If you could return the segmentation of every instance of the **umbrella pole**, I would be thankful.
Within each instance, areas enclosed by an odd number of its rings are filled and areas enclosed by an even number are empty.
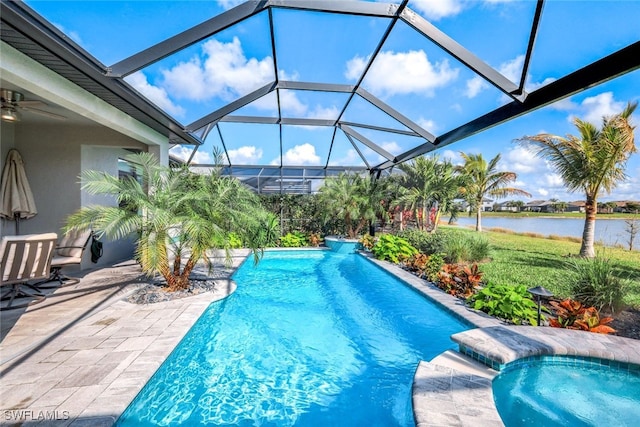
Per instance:
[[[20,215],[21,214],[18,213],[14,214],[15,222],[15,235],[19,235],[19,229]]]

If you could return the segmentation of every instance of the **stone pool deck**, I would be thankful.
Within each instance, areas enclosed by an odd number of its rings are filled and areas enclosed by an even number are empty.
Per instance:
[[[129,262],[85,273],[78,285],[55,289],[44,302],[25,309],[6,310],[0,313],[2,339],[0,346],[0,425],[47,426],[111,426],[212,301],[224,298],[235,290],[235,285],[228,277],[246,257],[249,251],[236,251],[232,268],[218,267],[214,276],[217,285],[214,291],[175,300],[145,305],[134,304],[124,301],[124,297],[147,283],[136,263]]]
[[[0,312],[2,338],[0,345],[0,425],[50,426],[111,426],[212,301],[224,298],[236,288],[229,277],[247,255],[245,251],[235,253],[232,268],[216,269],[217,290],[182,299],[146,305],[131,304],[123,300],[126,295],[142,286],[145,281],[135,263],[127,262],[98,270],[85,272],[78,285],[55,289],[43,303],[28,308]],[[640,341],[560,329],[507,326],[492,318],[468,309],[461,302],[388,262],[371,260],[478,328],[454,335],[453,340],[464,347],[472,357],[450,350],[429,361],[422,361],[416,371],[413,387],[413,401],[416,424],[420,426],[497,426],[503,425],[493,403],[491,380],[498,372],[477,360],[492,360],[498,364],[537,354],[566,354],[584,355],[640,364]]]

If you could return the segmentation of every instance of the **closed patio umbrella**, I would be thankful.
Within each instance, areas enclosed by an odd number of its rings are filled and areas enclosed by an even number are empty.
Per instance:
[[[0,189],[1,200],[0,207],[0,217],[7,219],[16,221],[16,234],[19,234],[19,223],[20,219],[27,219],[36,215],[37,211],[31,190],[26,175],[24,167],[24,163],[20,154],[17,149],[11,149],[8,154],[3,171]]]

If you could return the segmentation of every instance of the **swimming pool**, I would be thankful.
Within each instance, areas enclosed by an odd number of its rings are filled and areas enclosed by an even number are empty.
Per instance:
[[[163,425],[221,425],[374,426],[413,425],[411,406],[411,388],[413,375],[420,360],[429,360],[440,353],[455,346],[449,336],[470,327],[358,254],[338,254],[328,251],[268,251],[256,268],[251,260],[243,264],[233,276],[238,285],[236,292],[224,300],[212,303],[118,420],[118,426]]]
[[[598,363],[594,361],[565,357],[539,357],[532,361],[517,365],[512,368],[508,367],[493,380],[494,399],[499,413],[507,427],[530,426],[563,426],[572,427],[595,426],[636,427],[640,421],[640,371],[618,366],[615,362]]]

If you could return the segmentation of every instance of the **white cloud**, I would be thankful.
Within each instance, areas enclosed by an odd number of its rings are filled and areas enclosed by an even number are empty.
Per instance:
[[[421,50],[413,51],[399,52],[386,51],[379,54],[369,70],[365,79],[366,86],[375,94],[379,96],[389,96],[397,94],[406,94],[419,93],[428,97],[434,96],[434,90],[444,86],[458,77],[459,69],[451,68],[447,60],[434,63],[430,62],[425,52]],[[367,59],[357,56],[347,62],[345,76],[351,80],[356,80],[364,70]]]
[[[336,106],[327,107],[323,107],[318,105],[313,109],[315,110],[310,111],[307,117],[309,118],[334,120],[338,118],[340,111]]]
[[[545,181],[548,186],[556,188],[559,187],[564,187],[564,182],[562,178],[559,174],[555,173],[547,173],[549,174],[545,174]]]
[[[181,107],[173,103],[165,89],[160,87],[155,86],[149,83],[146,77],[142,72],[138,71],[125,78],[125,80],[139,92],[155,104],[166,112],[177,117],[183,117],[186,111]]]
[[[444,17],[453,16],[461,12],[463,8],[463,2],[460,0],[415,0],[411,3],[411,7],[422,14],[429,19],[434,20],[438,20]]]
[[[421,117],[417,120],[417,124],[426,130],[432,133],[435,133],[438,129],[439,128],[435,121],[430,119],[426,119],[422,117]]]
[[[288,90],[281,90],[279,96],[280,101],[281,109],[284,115],[288,115],[287,114],[298,117],[306,115],[308,108],[308,106],[301,102],[296,96],[295,92]]]
[[[507,170],[521,174],[522,173],[529,173],[540,172],[546,168],[544,161],[538,157],[529,150],[524,147],[517,147],[509,150],[503,157],[504,162],[502,164],[503,170]]]
[[[193,147],[181,146],[177,146],[170,149],[170,154],[184,161],[188,161],[193,151]],[[213,158],[211,154],[207,152],[197,150],[192,160],[192,164],[213,164]]]
[[[605,92],[595,96],[586,98],[582,101],[581,105],[583,112],[581,119],[599,126],[602,122],[603,117],[611,116],[620,113],[624,108],[625,104],[620,101],[615,101],[612,92]]]
[[[225,43],[214,40],[210,40],[202,44],[202,57],[194,56],[187,62],[182,62],[170,69],[162,71],[164,80],[163,85],[176,97],[198,101],[202,101],[216,97],[226,100],[230,100],[247,94],[274,79],[273,64],[272,58],[268,56],[260,60],[254,58],[246,59],[239,39],[235,37],[231,43]]]
[[[543,188],[539,188],[537,191],[537,193],[544,197],[548,196],[549,192],[549,191]]]
[[[393,141],[388,141],[390,142],[382,142],[380,145],[381,148],[394,155],[398,155],[399,154],[403,151],[399,144],[397,142]],[[386,160],[385,158],[384,160],[381,156],[380,161]]]
[[[308,143],[303,144],[294,146],[294,147],[286,151],[283,156],[282,163],[285,165],[319,165],[321,161],[320,157],[316,154],[314,146]],[[279,165],[281,159],[277,158],[270,163],[273,165]]]
[[[467,98],[471,99],[478,95],[481,91],[489,87],[485,80],[480,76],[476,76],[466,81],[466,90],[465,94]]]
[[[224,9],[227,10],[232,8],[246,1],[244,0],[217,0],[219,5]]]
[[[330,165],[346,166],[355,165],[364,165],[362,159],[356,151],[356,150],[351,148],[347,150],[346,154],[344,157],[334,160],[330,160]]]
[[[263,150],[254,146],[243,146],[236,149],[228,150],[228,155],[230,160],[232,164],[253,164],[257,163],[261,159],[263,154]]]
[[[500,73],[517,85],[519,83],[524,63],[525,55],[520,55],[515,58],[511,60],[502,63],[499,68]]]
[[[444,150],[441,154],[441,158],[444,160],[449,160],[452,164],[456,165],[460,165],[464,164],[464,162],[458,151],[448,150]]]

